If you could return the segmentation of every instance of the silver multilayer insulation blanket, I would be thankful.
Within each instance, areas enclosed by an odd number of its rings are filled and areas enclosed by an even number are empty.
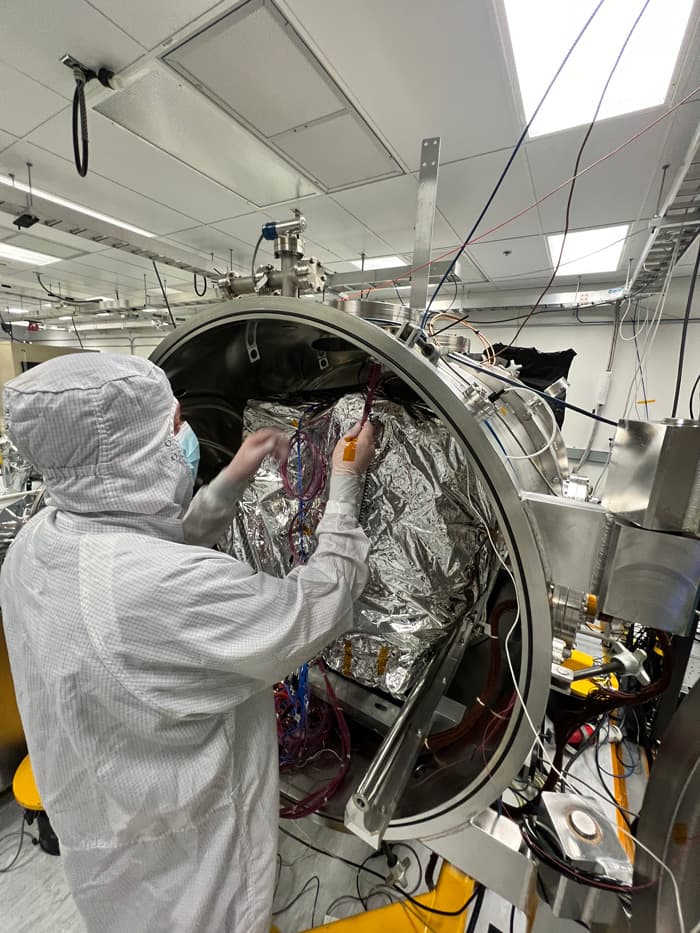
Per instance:
[[[467,614],[486,585],[492,553],[479,513],[489,519],[488,505],[462,451],[443,425],[421,410],[378,398],[373,404],[372,419],[377,435],[377,451],[367,478],[360,521],[371,542],[369,584],[356,606],[354,626],[323,653],[330,668],[360,683],[403,698],[442,638]],[[331,454],[338,439],[362,414],[364,399],[358,394],[345,396],[331,405],[294,407],[282,403],[250,401],[244,412],[244,434],[276,425],[291,433],[301,424],[299,441],[292,441],[288,466],[288,492],[284,488],[276,464],[265,463],[240,503],[237,518],[221,547],[259,570],[280,576],[313,551],[313,536],[327,498]],[[319,493],[302,504],[287,493],[315,482]]]

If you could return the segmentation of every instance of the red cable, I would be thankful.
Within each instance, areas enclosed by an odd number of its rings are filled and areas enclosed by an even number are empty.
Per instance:
[[[573,181],[587,173],[595,167],[613,156],[639,138],[677,110],[692,97],[700,91],[700,85],[684,97],[677,104],[665,111],[660,116],[605,155],[596,160],[517,213],[467,242],[466,246],[479,242],[491,234],[516,220],[536,207],[568,185]],[[389,287],[396,281],[410,279],[413,274],[453,254],[462,248],[462,243],[429,261],[411,269],[395,279],[373,285],[366,289],[346,295],[343,301],[369,295],[372,291]]]

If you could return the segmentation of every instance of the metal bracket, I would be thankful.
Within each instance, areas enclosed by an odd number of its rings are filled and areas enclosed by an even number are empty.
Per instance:
[[[327,355],[325,351],[317,351],[317,357],[318,361],[319,369],[323,371],[329,367],[329,361]]]
[[[251,321],[247,323],[245,334],[246,349],[249,360],[249,362],[254,363],[259,361],[261,357],[257,343],[257,331],[258,321]]]
[[[464,652],[467,637],[474,622],[468,618],[455,631],[430,662],[405,703],[358,787],[347,803],[345,823],[356,835],[375,847],[381,842],[403,791],[409,779],[420,750],[429,731],[435,708],[445,691]]]
[[[422,313],[427,306],[430,271],[430,264],[437,193],[439,163],[441,142],[440,137],[423,139],[421,146],[421,156],[417,200],[414,247],[412,265],[415,270],[412,275],[409,302],[412,311]]]
[[[522,840],[520,831],[514,822],[487,809],[477,816],[468,824],[450,834],[420,839],[422,842],[457,868],[479,881],[529,915],[534,914],[537,904],[536,883],[538,866],[521,852]]]

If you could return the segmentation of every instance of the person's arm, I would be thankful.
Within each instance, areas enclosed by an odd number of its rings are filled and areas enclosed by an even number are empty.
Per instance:
[[[186,543],[208,547],[215,545],[222,537],[233,519],[235,508],[245,489],[265,458],[270,455],[280,460],[287,454],[287,444],[281,432],[273,429],[264,429],[251,435],[245,440],[229,465],[223,469],[211,483],[201,488],[194,497],[183,519],[183,530]]]
[[[143,699],[177,717],[211,715],[228,710],[285,677],[301,664],[319,654],[325,645],[352,626],[354,603],[367,584],[369,543],[357,520],[366,471],[374,450],[373,432],[369,425],[358,438],[356,461],[341,463],[343,439],[334,453],[331,491],[326,513],[317,529],[318,547],[306,565],[299,566],[283,578],[252,572],[246,565],[222,553],[201,549],[179,550],[177,565],[171,565],[169,577],[154,589],[151,569],[131,575],[129,600],[154,607],[147,626],[130,612],[108,628],[110,636],[129,640],[129,670],[120,672],[120,680]],[[100,555],[100,564],[109,565],[109,556]]]

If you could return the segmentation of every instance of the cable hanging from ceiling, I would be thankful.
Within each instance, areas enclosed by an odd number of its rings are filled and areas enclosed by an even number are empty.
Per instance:
[[[610,85],[630,41],[651,0],[645,0],[623,42],[617,55],[600,94],[594,113],[581,142],[576,158],[566,204],[564,230],[558,257],[550,278],[534,304],[529,315],[520,325],[510,342],[509,346],[513,346],[522,331],[550,289],[558,273],[563,257],[571,219],[571,210],[576,182],[583,154],[592,133]]]
[[[700,86],[696,86],[677,102],[614,148],[587,165],[576,174],[577,179],[582,177],[623,150],[649,132],[695,98],[700,92]],[[573,181],[573,176],[566,179],[516,213],[462,244],[466,246],[483,241],[492,234],[511,224],[568,186]],[[390,288],[393,283],[410,279],[415,273],[460,251],[463,246],[457,246],[447,250],[423,264],[411,267],[394,279],[370,285],[366,291],[366,295],[383,288]],[[365,294],[365,289],[346,294],[343,300],[351,300]]]
[[[605,1],[600,0],[574,40],[545,90],[533,113],[526,124],[485,204],[464,241],[432,294],[421,320],[421,329],[424,331],[432,305],[441,289],[488,211],[507,175],[520,149],[526,138],[531,126],[545,102],[551,90],[586,31]]]

